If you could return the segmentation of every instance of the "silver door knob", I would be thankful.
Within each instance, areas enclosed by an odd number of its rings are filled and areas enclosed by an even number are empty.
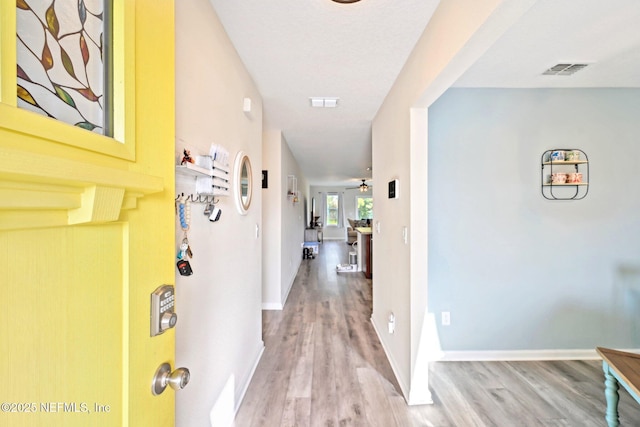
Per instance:
[[[172,373],[170,363],[163,363],[157,370],[153,378],[152,385],[152,391],[153,395],[159,395],[165,390],[168,385],[175,390],[181,390],[187,385],[190,379],[190,373],[188,369],[183,367],[175,369]]]

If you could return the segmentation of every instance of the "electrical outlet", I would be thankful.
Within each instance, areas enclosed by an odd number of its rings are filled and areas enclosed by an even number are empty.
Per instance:
[[[441,322],[443,326],[449,326],[450,324],[450,312],[446,311],[441,313]]]

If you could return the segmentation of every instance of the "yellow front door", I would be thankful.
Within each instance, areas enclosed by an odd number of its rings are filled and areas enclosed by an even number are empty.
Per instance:
[[[110,426],[174,426],[174,391],[169,388],[156,397],[152,392],[152,379],[157,367],[164,363],[174,365],[174,330],[150,337],[150,295],[158,286],[175,283],[174,220],[174,0],[133,0],[115,3],[114,36],[117,49],[115,61],[116,138],[107,138],[16,107],[16,2],[2,2],[0,6],[0,244],[0,374],[0,426]]]

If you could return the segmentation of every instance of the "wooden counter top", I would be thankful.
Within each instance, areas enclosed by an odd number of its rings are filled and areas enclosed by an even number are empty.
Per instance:
[[[372,228],[370,227],[356,227],[355,229],[358,233],[365,234],[372,234]]]

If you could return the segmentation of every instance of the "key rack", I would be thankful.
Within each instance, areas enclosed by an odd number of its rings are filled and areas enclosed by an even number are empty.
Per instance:
[[[185,199],[192,203],[215,204],[219,203],[219,199],[212,195],[206,195],[200,194],[196,195],[192,194],[188,194]],[[174,199],[177,203],[180,198],[186,196],[182,193]]]

